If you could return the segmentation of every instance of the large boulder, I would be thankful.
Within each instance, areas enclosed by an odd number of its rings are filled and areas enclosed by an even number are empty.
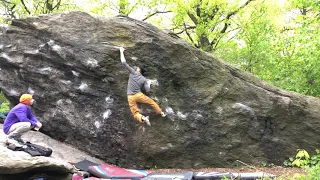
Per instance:
[[[318,147],[320,130],[319,99],[282,90],[262,81],[254,76],[231,66],[211,54],[206,53],[193,47],[185,41],[171,34],[166,33],[147,23],[124,17],[98,18],[78,11],[66,14],[58,14],[22,19],[12,20],[11,25],[1,27],[0,46],[0,88],[14,106],[22,92],[33,93],[36,100],[34,113],[43,124],[42,132],[56,139],[75,146],[110,163],[124,167],[136,168],[140,167],[179,168],[221,167],[234,166],[238,160],[251,164],[266,162],[280,164],[290,156],[294,155],[297,148],[303,148],[311,152]],[[141,106],[142,112],[150,116],[152,126],[143,131],[131,115],[127,101],[126,91],[128,72],[121,64],[117,46],[125,46],[125,54],[128,64],[132,66],[142,62],[148,70],[146,77],[154,81],[150,95],[157,100],[162,108],[169,115],[163,119],[147,106]]]

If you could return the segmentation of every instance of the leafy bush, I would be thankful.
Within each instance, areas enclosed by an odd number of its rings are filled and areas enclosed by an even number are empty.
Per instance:
[[[298,180],[319,180],[320,174],[320,150],[318,149],[314,150],[316,151],[316,154],[310,157],[308,152],[306,150],[302,149],[298,149],[297,151],[298,151],[295,158],[290,157],[288,162],[288,160],[284,162],[284,165],[294,167],[294,166],[302,168],[305,168],[307,171],[307,175],[299,175],[299,177],[296,177],[293,179]]]
[[[8,112],[9,110],[9,102],[5,102],[1,104],[0,109],[0,113],[3,112]]]
[[[307,170],[308,174],[306,177],[306,179],[311,180],[319,180],[320,174],[320,163],[319,163],[316,165],[305,169]]]
[[[316,165],[320,160],[320,156],[319,151],[320,150],[316,149],[316,153],[318,153],[310,158],[310,156],[308,152],[306,150],[302,149],[298,149],[297,151],[298,151],[295,157],[296,158],[291,157],[283,163],[285,166],[292,167],[308,167]]]
[[[9,102],[4,96],[1,92],[0,90],[0,101],[3,103],[0,103],[0,114],[1,112],[5,112],[9,111],[9,107],[10,103]]]
[[[320,150],[318,149],[314,150],[316,151],[316,154],[312,156],[309,163],[311,167],[316,166],[320,166]],[[320,167],[318,167],[319,169],[317,170],[320,170]]]
[[[296,175],[292,178],[287,179],[290,180],[319,180],[320,174],[320,164],[317,164],[316,166],[304,168],[307,170],[307,175],[303,175],[299,174]]]
[[[306,150],[302,149],[298,149],[298,153],[296,155],[296,159],[292,162],[292,166],[303,167],[305,167],[309,165],[310,157],[309,153]]]

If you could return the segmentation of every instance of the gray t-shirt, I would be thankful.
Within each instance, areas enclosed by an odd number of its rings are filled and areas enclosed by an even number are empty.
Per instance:
[[[144,88],[145,91],[148,92],[150,91],[150,87],[147,82],[147,79],[140,73],[135,71],[135,69],[131,68],[126,62],[122,62],[123,65],[128,69],[130,73],[128,83],[127,89],[127,93],[128,95],[132,95],[138,93],[138,92],[142,92],[142,88]]]

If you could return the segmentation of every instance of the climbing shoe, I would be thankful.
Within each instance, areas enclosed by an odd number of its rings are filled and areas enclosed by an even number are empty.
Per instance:
[[[149,121],[149,116],[142,116],[142,120],[149,126],[151,126],[150,119]]]

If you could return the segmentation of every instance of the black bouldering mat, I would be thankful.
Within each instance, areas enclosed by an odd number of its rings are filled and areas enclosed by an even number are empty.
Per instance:
[[[85,159],[81,161],[76,163],[70,163],[72,164],[78,169],[82,170],[83,171],[88,171],[90,165],[91,166],[95,166],[100,165],[96,163],[88,160],[86,159]]]

